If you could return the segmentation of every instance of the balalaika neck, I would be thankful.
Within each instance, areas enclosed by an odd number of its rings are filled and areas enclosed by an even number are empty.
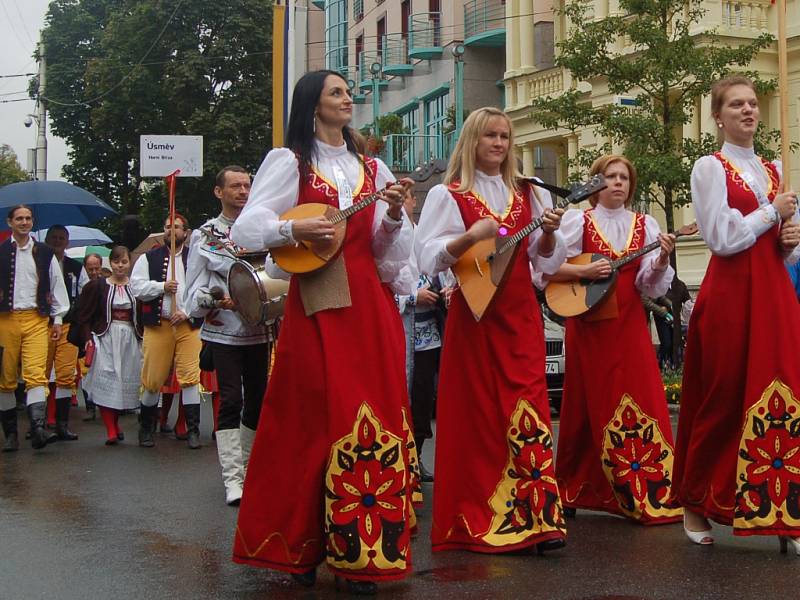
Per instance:
[[[528,235],[540,227],[541,227],[544,222],[544,214],[542,216],[532,220],[529,224],[520,230],[503,243],[498,249],[496,253],[500,254],[514,248],[514,247]],[[567,207],[570,203],[570,199],[564,199],[556,203],[555,209],[559,209]]]
[[[347,219],[361,210],[366,208],[381,198],[380,193],[376,192],[369,196],[355,203],[331,217],[330,220],[333,224],[336,224]]]
[[[616,270],[638,258],[643,255],[648,253],[660,247],[660,241],[655,241],[633,252],[611,262],[611,266],[612,270]]]

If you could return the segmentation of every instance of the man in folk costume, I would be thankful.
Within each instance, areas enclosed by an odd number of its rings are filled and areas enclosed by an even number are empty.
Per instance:
[[[15,391],[17,387],[20,363],[27,393],[27,407],[31,425],[31,444],[34,449],[40,449],[57,438],[45,430],[46,408],[45,404],[47,380],[46,370],[48,337],[58,340],[61,336],[62,320],[70,305],[61,270],[52,250],[45,245],[35,241],[29,236],[34,222],[32,210],[25,205],[17,205],[8,212],[7,221],[13,235],[0,245],[0,345],[3,349],[0,376],[0,412],[6,441],[3,452],[18,450],[18,442]],[[52,328],[48,328],[49,318],[53,320]]]
[[[143,344],[144,361],[142,371],[141,419],[138,443],[145,448],[154,446],[153,431],[158,410],[157,406],[161,387],[167,379],[174,362],[178,381],[182,391],[188,429],[188,446],[193,449],[199,448],[200,395],[199,388],[200,375],[199,358],[201,343],[197,324],[189,320],[183,299],[186,283],[186,271],[189,249],[184,243],[188,229],[188,221],[181,215],[176,215],[172,227],[169,218],[164,223],[164,245],[151,250],[137,260],[131,276],[130,285],[137,299],[143,302],[142,312],[145,329]],[[174,280],[170,248],[171,236],[175,238]]]
[[[187,310],[191,316],[204,318],[200,339],[210,345],[221,397],[216,434],[216,444],[226,492],[226,504],[238,505],[241,499],[244,474],[254,438],[266,385],[270,350],[270,336],[267,325],[251,325],[245,322],[236,310],[227,285],[228,272],[236,260],[228,251],[239,251],[229,240],[229,232],[248,200],[251,182],[249,174],[240,166],[229,166],[221,170],[217,176],[214,194],[220,201],[223,210],[220,215],[208,221],[192,236],[187,275],[188,285],[186,295]]]
[[[68,342],[68,335],[74,312],[73,307],[83,287],[89,280],[88,274],[80,262],[65,255],[65,251],[69,243],[69,232],[64,225],[52,225],[47,231],[45,242],[52,250],[61,267],[69,301],[70,309],[64,317],[60,335],[57,339],[51,338],[48,349],[46,373],[50,374],[55,367],[55,387],[51,390],[54,399],[56,434],[59,440],[76,441],[79,437],[68,429],[68,422],[72,396],[75,391],[76,368],[78,356],[78,347]]]

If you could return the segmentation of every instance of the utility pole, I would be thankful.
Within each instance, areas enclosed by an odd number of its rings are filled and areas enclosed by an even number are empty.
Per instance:
[[[36,150],[36,166],[35,179],[42,181],[47,180],[47,139],[46,135],[47,119],[47,112],[44,101],[46,64],[44,43],[40,42],[38,46],[39,56],[38,86],[36,115],[38,132]]]

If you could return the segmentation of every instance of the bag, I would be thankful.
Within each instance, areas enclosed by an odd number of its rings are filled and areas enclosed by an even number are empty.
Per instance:
[[[86,344],[85,348],[84,363],[87,368],[91,366],[96,353],[96,346],[92,338]]]
[[[202,371],[211,372],[215,370],[213,358],[213,350],[211,344],[204,342],[199,356],[199,366]]]

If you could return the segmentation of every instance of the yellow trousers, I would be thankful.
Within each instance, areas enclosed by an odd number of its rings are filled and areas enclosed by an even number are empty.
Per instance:
[[[0,346],[4,347],[0,380],[0,392],[13,392],[17,387],[21,362],[23,380],[27,390],[48,385],[48,381],[46,368],[47,362],[49,333],[48,318],[39,314],[36,309],[0,313]]]
[[[59,398],[71,395],[75,390],[76,366],[78,354],[78,348],[66,340],[70,328],[70,324],[63,324],[60,338],[55,341],[50,338],[49,343],[46,368],[48,378],[55,364],[56,384],[56,397]]]
[[[202,344],[199,329],[192,329],[186,320],[175,327],[171,326],[168,320],[162,319],[159,326],[145,326],[143,342],[143,363],[141,379],[142,385],[145,390],[152,393],[158,393],[166,381],[174,362],[178,382],[181,388],[197,385],[200,379],[199,356]]]

